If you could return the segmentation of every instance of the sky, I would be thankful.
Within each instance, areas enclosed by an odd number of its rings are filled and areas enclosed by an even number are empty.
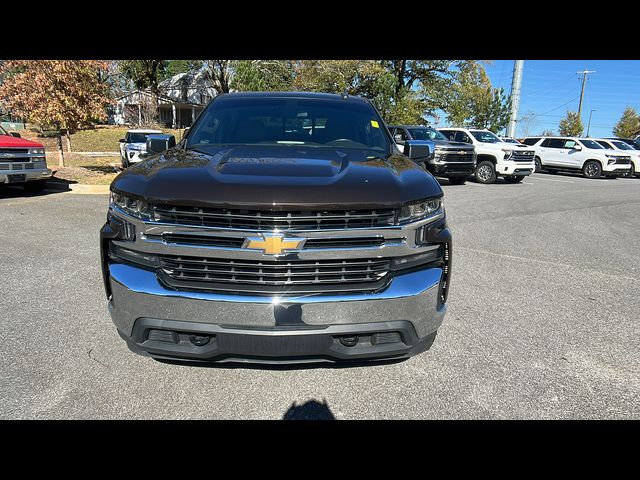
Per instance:
[[[597,72],[588,75],[582,107],[582,119],[586,134],[590,113],[591,121],[589,136],[594,137],[605,137],[612,136],[612,128],[618,122],[626,106],[632,106],[640,114],[640,61],[634,60],[525,60],[521,88],[521,95],[518,118],[527,113],[535,113],[535,119],[527,132],[524,123],[516,126],[516,137],[539,135],[548,128],[558,135],[558,125],[568,110],[577,112],[581,87],[581,76],[575,72],[586,70],[593,70]],[[484,66],[494,87],[503,87],[510,94],[514,60],[495,60]]]

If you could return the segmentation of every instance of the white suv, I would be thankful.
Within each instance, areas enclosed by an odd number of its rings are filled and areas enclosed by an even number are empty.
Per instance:
[[[636,150],[629,144],[621,140],[607,139],[594,139],[605,148],[613,150],[626,155],[630,155],[631,161],[629,176],[636,176],[640,177],[640,150]]]
[[[494,183],[498,176],[503,176],[506,183],[516,183],[521,181],[524,177],[534,172],[534,150],[526,145],[505,142],[491,132],[485,129],[447,128],[442,128],[438,130],[451,141],[468,143],[474,145],[477,156],[477,162],[474,174],[475,180],[480,183]]]
[[[598,178],[603,175],[609,177],[624,175],[629,173],[631,162],[630,155],[607,149],[594,140],[576,137],[532,137],[522,140],[535,149],[536,172],[543,168],[549,171],[566,171],[581,172],[584,177],[591,178]]]
[[[162,134],[162,130],[142,129],[136,129],[132,130],[128,130],[124,139],[120,139],[120,151],[122,164],[123,168],[126,168],[132,164],[143,160],[141,154],[146,153],[146,141],[148,136],[152,134]]]

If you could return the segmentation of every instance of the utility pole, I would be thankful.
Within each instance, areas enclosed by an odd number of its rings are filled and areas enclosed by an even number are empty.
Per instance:
[[[594,73],[596,73],[596,71],[589,71],[585,69],[585,70],[581,72],[577,72],[578,75],[582,74],[583,76],[582,81],[582,85],[579,104],[578,115],[578,117],[581,121],[581,111],[583,102],[583,98],[586,84],[587,80],[587,75]]]
[[[593,112],[597,110],[593,109],[590,112],[588,125],[587,132],[586,136],[589,137],[590,127],[592,115]]]
[[[519,107],[521,84],[524,60],[515,60],[512,80],[511,97],[511,109],[507,132],[507,137],[514,137],[516,128],[517,116]]]

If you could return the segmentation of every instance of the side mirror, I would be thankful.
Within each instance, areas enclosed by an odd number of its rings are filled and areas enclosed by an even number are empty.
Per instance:
[[[21,135],[17,132],[13,131],[8,133],[10,134],[10,135],[17,138],[21,138]]]
[[[582,150],[582,146],[577,144],[573,146],[572,149],[577,151],[581,151]]]
[[[121,138],[123,139],[119,139],[120,144],[121,143],[124,143],[125,141],[125,139]]]
[[[153,135],[148,135],[146,142],[146,152],[150,155],[163,152],[175,146],[176,142],[174,135],[158,134]]]
[[[394,137],[395,144],[396,143],[401,145],[404,144],[404,141],[401,134],[395,134]]]
[[[435,143],[430,140],[409,140],[405,142],[404,153],[407,156],[411,159],[417,162],[425,162],[435,158]]]

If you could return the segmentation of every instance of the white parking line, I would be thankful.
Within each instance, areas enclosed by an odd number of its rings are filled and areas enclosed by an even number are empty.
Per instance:
[[[548,181],[564,183],[575,183],[577,182],[567,180],[553,179],[542,177],[538,175],[540,174],[536,174],[535,178],[530,179],[535,181],[537,180]]]

